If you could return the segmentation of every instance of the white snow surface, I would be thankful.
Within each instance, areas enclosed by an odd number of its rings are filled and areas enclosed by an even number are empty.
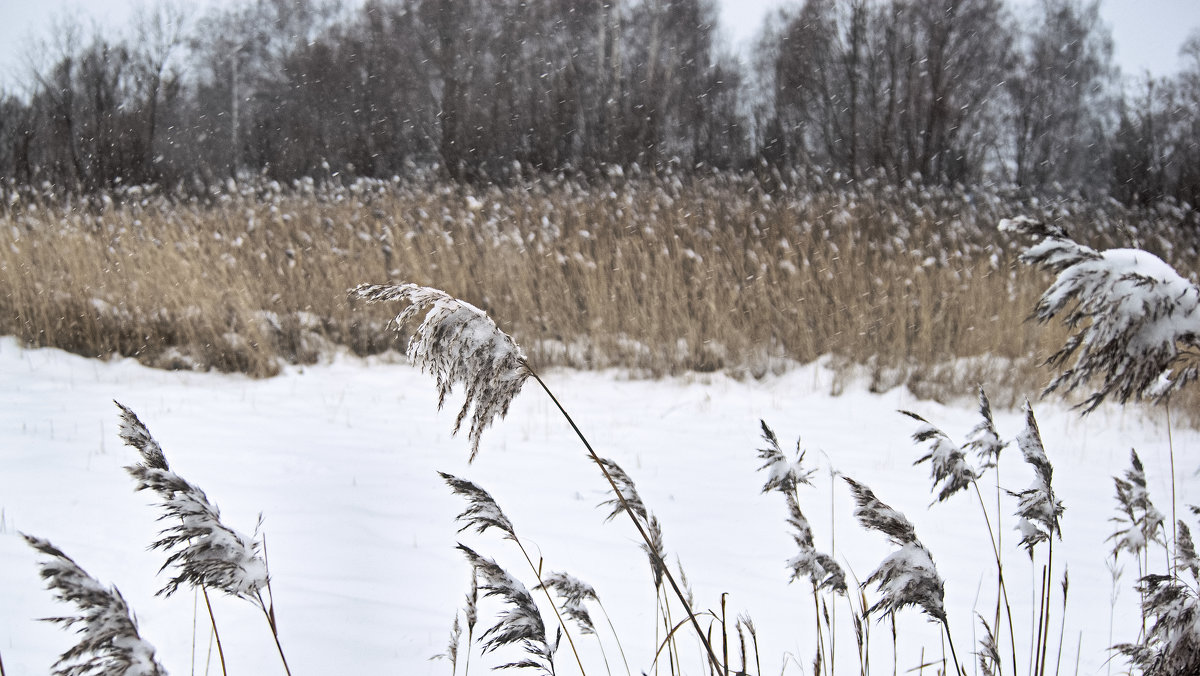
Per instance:
[[[498,562],[531,589],[537,584],[516,547],[493,534],[456,533],[454,518],[465,506],[435,473],[440,470],[474,481],[493,494],[535,560],[592,584],[616,626],[633,672],[650,671],[656,636],[651,575],[633,529],[624,517],[604,524],[606,484],[543,391],[528,388],[483,436],[479,457],[468,465],[469,440],[451,436],[456,398],[438,413],[435,382],[397,358],[363,360],[338,356],[319,366],[288,369],[273,379],[147,369],[131,360],[95,361],[48,349],[26,349],[5,337],[0,344],[0,654],[8,674],[45,673],[74,637],[37,618],[64,614],[37,576],[37,556],[17,532],[48,538],[103,584],[116,584],[137,616],[140,631],[170,673],[221,673],[214,652],[206,672],[207,617],[190,592],[160,599],[162,553],[146,550],[161,527],[156,510],[123,469],[139,456],[120,442],[117,399],[135,411],[162,447],[172,469],[204,489],[229,526],[249,533],[261,512],[282,646],[294,674],[450,674],[450,663],[428,659],[444,651],[469,584],[469,567],[454,545],[459,540]],[[964,383],[961,403],[946,405],[917,400],[903,388],[876,395],[857,385],[831,397],[833,374],[817,363],[754,382],[712,374],[633,382],[614,372],[549,371],[542,374],[601,456],[613,458],[631,475],[648,507],[661,520],[670,561],[681,561],[699,609],[719,611],[724,592],[730,621],[743,612],[755,621],[764,673],[809,673],[816,646],[808,581],[789,585],[788,560],[796,555],[781,495],[761,493],[759,418],[773,426],[785,448],[800,435],[819,472],[799,494],[817,544],[862,580],[894,549],[879,533],[864,532],[854,521],[849,491],[830,469],[862,482],[912,521],[945,580],[946,607],[960,659],[972,666],[980,632],[975,613],[992,616],[996,576],[991,549],[973,491],[933,506],[927,470],[911,465],[924,452],[910,441],[915,424],[896,409],[914,410],[961,443],[978,421],[975,383]],[[1060,662],[1072,674],[1078,649],[1081,674],[1107,673],[1108,644],[1137,640],[1136,564],[1126,558],[1116,600],[1108,566],[1115,507],[1112,476],[1126,470],[1131,447],[1143,458],[1152,498],[1170,519],[1168,435],[1162,410],[1103,406],[1085,419],[1055,400],[1033,405],[1054,473],[1054,492],[1065,504],[1062,543],[1055,542],[1055,628],[1060,620],[1061,561],[1070,567],[1070,588]],[[217,595],[212,597],[230,674],[283,674],[263,613],[244,600]],[[1029,653],[1032,581],[1040,572],[1018,546],[1013,499],[1003,496],[1003,548],[1022,671]],[[939,627],[911,608],[898,617],[899,671],[941,656]],[[1196,431],[1175,428],[1179,516],[1197,527],[1183,506],[1200,502]],[[837,602],[837,673],[858,673],[849,609]],[[1002,486],[1022,489],[1033,477],[1013,446],[1000,455]],[[872,631],[872,666],[891,674],[891,627],[880,624]],[[590,674],[606,674],[594,637],[572,632]],[[994,407],[1000,437],[1009,441],[1024,427],[1021,412]],[[613,673],[626,673],[606,623],[592,607]],[[521,657],[519,650],[482,656],[472,650],[471,673]],[[704,674],[697,644],[681,631],[686,673]],[[477,637],[503,608],[482,599]],[[578,672],[564,640],[556,660],[559,675]],[[989,472],[981,485],[994,509],[995,489]],[[1163,573],[1161,550],[1150,561]],[[1052,635],[1051,662],[1060,639]]]

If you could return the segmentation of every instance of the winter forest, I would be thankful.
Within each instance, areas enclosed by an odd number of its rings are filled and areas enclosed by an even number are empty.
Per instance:
[[[289,182],[300,177],[388,177],[435,164],[456,180],[505,182],[523,175],[560,172],[589,176],[613,167],[701,174],[717,169],[792,170],[837,183],[868,178],[933,185],[1010,183],[1034,194],[1077,190],[1133,204],[1169,197],[1196,204],[1200,196],[1200,35],[1184,45],[1185,67],[1172,77],[1122,76],[1113,64],[1111,37],[1093,1],[1057,0],[1015,4],[1001,0],[811,0],[771,13],[744,59],[719,39],[715,0],[516,1],[512,0],[371,0],[346,6],[318,0],[263,0],[194,12],[182,3],[149,4],[121,35],[100,35],[66,18],[44,37],[20,86],[0,95],[0,176],[8,182],[93,191],[121,182],[191,187],[243,173]]]

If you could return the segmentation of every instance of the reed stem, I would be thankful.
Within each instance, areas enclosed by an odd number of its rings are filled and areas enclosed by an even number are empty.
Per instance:
[[[1017,662],[1015,646],[1015,629],[1012,621],[1011,608],[1004,578],[1002,560],[997,537],[993,532],[988,514],[977,481],[972,481],[985,521],[998,569],[998,583],[1006,612],[1010,638],[1010,644],[1014,676],[1017,676],[1016,666]]]
[[[707,656],[716,670],[723,674],[724,670],[711,645],[700,626],[690,605],[667,565],[659,556],[651,539],[629,505],[624,495],[590,443],[561,403],[536,372],[526,364],[528,371],[547,394],[584,445],[590,457],[600,470],[618,498],[625,512],[630,518],[646,545],[649,554],[661,568],[672,589],[682,604],[697,635],[707,652]]]
[[[272,602],[270,607],[265,603],[260,593],[256,591],[256,595],[260,609],[262,610],[267,621],[276,647],[286,673],[291,676],[290,669],[285,656],[279,638],[278,631]]]
[[[553,610],[579,666],[581,674],[587,674],[569,630],[559,611],[557,606],[550,594],[549,590],[543,582],[539,568],[534,565],[531,558],[526,550],[519,540],[518,541],[514,535],[513,540],[517,545],[522,554],[538,581],[538,583],[546,597],[547,600]]]
[[[201,587],[202,594],[205,601],[218,651],[219,660],[221,664],[222,672],[223,676],[227,676],[226,662],[224,657],[222,644],[209,597],[206,588]]]

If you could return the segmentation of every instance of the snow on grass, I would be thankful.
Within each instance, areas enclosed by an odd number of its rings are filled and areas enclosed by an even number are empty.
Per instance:
[[[73,637],[36,618],[63,614],[38,579],[37,555],[20,538],[17,530],[52,540],[97,578],[119,587],[162,664],[172,673],[190,673],[194,642],[198,673],[204,673],[207,622],[200,599],[199,638],[192,640],[195,596],[185,590],[168,599],[154,596],[165,582],[160,555],[146,550],[161,527],[147,494],[135,492],[123,468],[138,458],[120,439],[115,398],[138,413],[179,472],[207,489],[231,524],[253,524],[261,513],[281,639],[294,673],[449,674],[449,662],[428,659],[445,651],[452,623],[469,587],[469,567],[455,547],[459,540],[513,572],[529,589],[537,585],[512,545],[491,534],[455,533],[462,503],[436,474],[442,470],[474,481],[493,495],[547,569],[566,571],[593,585],[610,611],[634,671],[649,670],[655,634],[653,581],[635,532],[626,521],[604,522],[608,488],[551,402],[538,391],[524,392],[482,441],[484,452],[469,466],[470,440],[450,436],[454,410],[437,411],[437,391],[419,371],[392,360],[335,359],[326,365],[288,369],[273,379],[147,369],[129,360],[100,362],[0,339],[0,649],[7,673],[44,673]],[[762,492],[760,419],[770,422],[785,446],[802,435],[809,465],[819,470],[800,498],[821,548],[861,580],[889,554],[891,546],[854,524],[852,497],[830,467],[869,485],[915,524],[945,580],[946,611],[960,652],[973,652],[980,634],[974,613],[992,615],[995,571],[979,507],[963,493],[931,508],[927,470],[911,465],[925,452],[912,443],[913,421],[896,410],[913,410],[955,439],[965,439],[979,420],[972,382],[955,406],[919,401],[903,389],[876,395],[854,385],[832,398],[832,375],[817,364],[758,381],[738,381],[718,374],[632,382],[613,372],[552,371],[543,374],[600,453],[622,464],[661,523],[669,562],[681,561],[700,609],[716,609],[727,592],[730,618],[745,611],[757,628],[764,672],[777,673],[786,659],[810,665],[815,646],[809,584],[788,584],[794,551],[784,503]],[[1170,504],[1168,445],[1161,411],[1104,406],[1084,420],[1062,403],[1034,402],[1064,515],[1054,559],[1070,566],[1071,590],[1062,662],[1073,670],[1076,643],[1082,641],[1080,674],[1105,673],[1109,644],[1136,640],[1139,618],[1132,569],[1126,565],[1109,640],[1111,577],[1106,565],[1115,510],[1112,476],[1125,470],[1132,447],[1144,462],[1149,491],[1160,506]],[[213,596],[231,675],[283,673],[261,611],[236,599]],[[1012,500],[1004,497],[1003,548],[1022,660],[1036,572],[1018,543]],[[900,671],[940,653],[939,627],[914,610],[899,614]],[[1200,502],[1195,456],[1200,434],[1176,428],[1180,505]],[[839,602],[837,672],[858,673],[848,609]],[[1034,476],[1011,448],[999,459],[1004,488],[1023,488]],[[891,631],[880,625],[872,641],[876,669],[891,672]],[[1024,428],[1021,411],[995,410],[995,426],[1005,440]],[[594,640],[578,645],[590,673],[604,673]],[[682,643],[689,673],[702,673],[698,646],[687,636]],[[519,657],[512,653],[481,656],[474,650],[472,672]],[[499,608],[489,600],[480,604],[480,627],[489,626]],[[574,660],[560,652],[558,673],[575,673]],[[613,647],[605,625],[598,634]]]

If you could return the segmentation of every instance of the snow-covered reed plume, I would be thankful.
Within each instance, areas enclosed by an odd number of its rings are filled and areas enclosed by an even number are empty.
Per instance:
[[[1034,546],[1049,539],[1054,535],[1061,537],[1060,518],[1064,510],[1062,502],[1055,496],[1052,486],[1053,468],[1046,453],[1032,408],[1027,401],[1024,407],[1026,425],[1016,440],[1026,462],[1032,466],[1036,477],[1028,490],[1010,493],[1018,499],[1017,515],[1019,519],[1017,527],[1022,536],[1021,543],[1032,557]]]
[[[1143,597],[1142,607],[1145,616],[1154,620],[1144,639],[1134,644],[1127,643],[1114,646],[1144,676],[1185,676],[1200,673],[1200,607],[1194,585],[1197,581],[1193,576],[1193,585],[1189,585],[1181,578],[1169,575],[1148,575],[1141,579],[1136,589]]]
[[[168,524],[150,548],[169,552],[163,569],[173,566],[178,573],[158,592],[168,597],[184,585],[215,589],[262,605],[261,590],[268,585],[267,567],[258,542],[226,526],[221,520],[219,511],[200,488],[190,483],[171,470],[159,445],[133,411],[117,402],[121,415],[120,437],[142,454],[143,462],[127,467],[129,474],[137,480],[137,491],[150,489],[159,496],[162,513],[160,519]]]
[[[977,654],[980,672],[984,676],[998,676],[1001,672],[1001,658],[995,636],[986,619],[980,616],[980,623],[985,634],[979,641],[979,650]]]
[[[978,391],[981,421],[969,432],[966,444],[962,449],[975,451],[983,469],[997,466],[1001,451],[1008,443],[1001,440],[996,430],[992,414],[989,400],[982,385]]]
[[[1197,556],[1193,539],[1189,527],[1181,520],[1177,523],[1176,554],[1176,575],[1182,575],[1185,571],[1190,572],[1193,578],[1200,579],[1200,560]]]
[[[604,520],[610,521],[622,513],[627,511],[633,516],[645,523],[650,520],[649,513],[642,500],[631,477],[613,460],[606,458],[601,458],[599,463],[608,472],[621,495],[614,494],[613,498],[603,501],[600,506],[611,506],[611,511]]]
[[[491,559],[484,557],[465,545],[459,544],[458,548],[465,554],[476,575],[482,582],[479,586],[484,598],[496,597],[508,605],[496,624],[484,631],[480,638],[482,652],[487,653],[509,645],[519,646],[530,657],[502,665],[497,668],[532,668],[552,676],[554,672],[554,649],[547,640],[543,619],[531,595],[524,585],[510,575]]]
[[[919,606],[927,615],[945,625],[947,621],[944,605],[944,583],[937,570],[930,553],[917,538],[912,524],[899,512],[879,500],[869,488],[847,477],[846,481],[849,485],[857,506],[853,514],[864,527],[884,533],[899,549],[888,556],[863,584],[876,584],[880,594],[879,600],[867,611],[867,615],[879,613],[889,614],[911,605]]]
[[[816,590],[828,588],[839,594],[845,594],[847,586],[843,569],[831,556],[816,549],[810,524],[802,512],[794,494],[789,493],[785,495],[789,513],[788,523],[793,529],[792,536],[799,552],[787,562],[792,572],[792,581],[807,576]]]
[[[477,455],[482,432],[497,416],[504,417],[511,403],[530,374],[523,351],[486,313],[474,306],[437,289],[405,283],[397,285],[361,285],[350,291],[353,296],[372,302],[399,301],[408,305],[394,318],[398,330],[425,309],[425,315],[408,342],[407,355],[414,365],[434,376],[437,382],[440,408],[457,383],[465,389],[465,400],[455,422],[454,433],[470,415],[469,439],[471,446],[471,460]]]
[[[647,536],[640,545],[648,558],[656,588],[660,587],[667,572],[665,560],[666,556],[661,524],[653,514],[649,512],[641,498],[631,477],[613,460],[606,458],[599,458],[598,463],[612,480],[614,496],[599,505],[611,507],[610,513],[604,519],[609,522],[621,513],[627,513],[639,524]]]
[[[792,536],[799,552],[787,563],[792,571],[792,581],[807,576],[816,590],[827,588],[844,595],[847,587],[843,570],[831,556],[816,549],[811,526],[800,507],[797,488],[802,485],[811,485],[811,478],[816,470],[807,469],[803,464],[805,453],[797,439],[795,460],[789,460],[780,445],[776,434],[765,421],[759,420],[765,447],[758,449],[758,455],[764,464],[758,468],[768,476],[762,490],[764,494],[774,491],[784,495],[788,511],[788,523],[793,529]]]
[[[560,606],[565,617],[575,622],[582,634],[596,634],[595,625],[585,604],[588,601],[598,602],[599,598],[594,588],[585,582],[565,572],[551,572],[543,577],[540,587],[553,591],[561,601]]]
[[[58,676],[165,676],[166,672],[156,659],[154,647],[140,637],[135,621],[123,597],[115,587],[107,588],[93,578],[64,553],[46,540],[22,534],[28,544],[47,558],[39,564],[40,574],[59,601],[73,604],[80,614],[45,619],[68,628],[77,628],[78,643],[62,654],[55,664],[53,673]]]
[[[941,483],[936,502],[944,501],[956,493],[969,487],[978,477],[976,470],[970,466],[966,460],[965,453],[942,431],[917,414],[909,411],[899,411],[903,414],[917,421],[920,425],[912,435],[915,443],[928,445],[928,452],[913,464],[918,465],[928,461],[930,465],[931,476],[935,490]]]
[[[1002,220],[1000,230],[1030,235],[1039,240],[1020,255],[1023,262],[1039,265],[1057,274],[1055,282],[1044,292],[1033,313],[1041,322],[1059,316],[1073,332],[1061,349],[1051,356],[1047,363],[1059,368],[1074,356],[1074,363],[1053,380],[1046,389],[1071,391],[1096,377],[1101,385],[1084,401],[1085,411],[1091,411],[1110,395],[1124,402],[1132,398],[1162,398],[1200,375],[1200,362],[1195,358],[1200,346],[1200,290],[1158,257],[1139,249],[1113,249],[1099,252],[1072,240],[1063,228],[1022,217]]]
[[[483,533],[490,528],[494,528],[502,532],[505,539],[517,541],[513,524],[488,492],[471,481],[459,478],[444,472],[438,472],[445,482],[449,485],[454,493],[466,499],[468,504],[467,508],[455,518],[463,524],[459,530],[460,533],[473,527],[477,533]]]
[[[796,459],[790,462],[782,449],[775,433],[764,420],[760,420],[763,440],[767,446],[758,450],[759,459],[765,463],[758,469],[767,473],[767,480],[763,487],[762,492],[778,491],[786,494],[794,492],[799,485],[811,485],[811,479],[815,471],[804,468],[803,463],[805,453],[801,448],[799,438],[796,447]]]
[[[1165,517],[1154,505],[1150,499],[1144,467],[1136,452],[1131,449],[1131,467],[1125,471],[1124,478],[1114,477],[1119,514],[1111,520],[1118,524],[1118,529],[1108,538],[1114,541],[1113,556],[1117,557],[1121,552],[1128,552],[1138,557],[1152,541],[1165,546]]]

